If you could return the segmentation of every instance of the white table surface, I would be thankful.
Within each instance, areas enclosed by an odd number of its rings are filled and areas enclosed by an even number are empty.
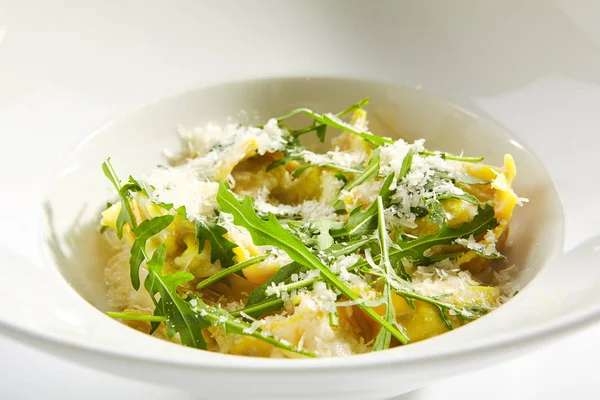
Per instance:
[[[207,5],[182,1],[175,7],[158,2],[60,1],[45,2],[0,0],[0,132],[14,132],[9,137],[3,136],[1,165],[4,188],[0,200],[0,209],[35,210],[46,187],[47,179],[65,151],[103,123],[141,104],[203,83],[208,75],[215,80],[252,75],[251,66],[240,67],[238,60],[268,51],[259,42],[283,26],[276,17],[269,21],[269,30],[260,23],[253,35],[259,40],[251,46],[228,33],[227,22],[216,30],[217,17],[230,21],[240,3],[223,2],[206,13]],[[516,360],[441,382],[404,397],[418,400],[451,399],[471,400],[594,399],[600,398],[600,379],[596,368],[600,363],[600,327],[595,327]],[[138,399],[193,399],[189,394],[128,380],[86,369],[0,337],[0,399]],[[527,131],[530,137],[557,134],[564,129],[574,129],[586,133],[597,132],[600,125],[600,90],[596,82],[580,82],[561,72],[557,65],[557,73],[523,86],[503,96],[482,96],[477,102],[479,107],[501,120],[516,133]],[[521,14],[509,21],[535,16],[551,23],[571,23],[578,29],[565,33],[563,46],[570,46],[569,39],[580,43],[579,34],[592,39],[584,45],[597,50],[600,34],[597,24],[598,8],[590,1],[555,1],[510,2]],[[583,200],[568,195],[573,183],[559,171],[563,166],[552,162],[562,155],[541,144],[536,151],[554,175],[567,211],[567,249],[598,232],[600,213],[589,214],[598,198]],[[313,31],[297,39],[295,55],[301,60],[304,50],[320,62],[303,65],[305,73],[354,73],[352,62],[345,65],[342,72],[335,54],[310,42],[321,33]],[[35,213],[6,213],[1,217],[5,229],[0,230],[0,242],[38,262],[27,241],[14,239],[27,228],[37,223]],[[579,148],[578,169],[596,170],[596,150]],[[310,7],[317,7],[317,2],[295,2],[287,8],[297,7],[286,14],[311,18]],[[279,71],[281,66],[276,60],[259,70],[264,76]],[[285,12],[277,2],[260,2],[272,14]],[[520,110],[535,106],[544,103],[544,117]],[[248,17],[257,20],[264,14],[258,6],[245,11]],[[328,39],[334,42],[347,33],[327,31]],[[180,21],[176,29],[165,29],[163,23],[175,19]],[[564,109],[572,105],[577,119],[564,115]],[[595,53],[587,62],[594,67],[600,65]],[[29,148],[26,155],[9,149]],[[22,172],[17,176],[7,171],[18,167]],[[418,74],[408,70],[416,79],[407,83],[418,84]],[[499,6],[476,11],[483,15]],[[212,52],[219,55],[210,59],[204,56]],[[452,89],[441,85],[439,92]],[[472,6],[461,0],[461,7]]]

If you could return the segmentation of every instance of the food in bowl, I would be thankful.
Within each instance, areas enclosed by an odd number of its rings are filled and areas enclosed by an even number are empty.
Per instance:
[[[120,197],[102,213],[101,230],[115,252],[104,270],[112,316],[143,332],[192,347],[229,354],[268,357],[331,357],[378,351],[430,338],[473,321],[498,307],[512,295],[509,274],[496,271],[494,260],[502,259],[514,207],[524,201],[511,188],[517,171],[512,157],[506,154],[502,168],[482,164],[482,158],[458,156],[426,149],[424,139],[409,143],[369,132],[365,99],[338,113],[320,114],[302,107],[259,126],[230,123],[180,131],[184,149],[177,154],[168,154],[169,166],[161,166],[140,179],[120,180],[108,159],[101,167]],[[337,130],[330,151],[316,153],[301,142],[312,134],[322,143]],[[287,123],[299,115],[308,116],[313,122],[297,130]]]

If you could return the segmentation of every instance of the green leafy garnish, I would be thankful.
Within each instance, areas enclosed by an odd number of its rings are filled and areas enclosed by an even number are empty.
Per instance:
[[[324,142],[327,126],[326,124],[319,124],[316,120],[311,126],[291,132],[294,137],[298,137],[301,135],[315,130],[319,141]],[[354,104],[342,111],[337,114],[337,117],[340,118],[355,111],[364,107],[368,104],[370,98],[365,98]],[[280,117],[276,120],[281,121],[286,118]]]
[[[139,272],[139,266],[144,260],[148,258],[146,252],[146,243],[149,238],[159,233],[174,221],[174,216],[170,215],[164,215],[149,220],[145,220],[133,230],[136,238],[131,248],[130,257],[130,274],[132,285],[137,291],[140,285]]]
[[[473,220],[462,225],[454,228],[447,225],[442,226],[437,233],[409,241],[403,240],[398,241],[398,247],[390,249],[390,258],[399,257],[406,258],[415,263],[426,261],[428,257],[423,253],[430,248],[437,245],[450,245],[458,238],[464,238],[472,235],[477,236],[497,226],[499,222],[495,219],[493,207],[486,204],[478,208],[478,213]]]
[[[236,311],[231,312],[231,315],[236,317],[245,314],[257,318],[267,313],[281,310],[284,305],[284,301],[279,298],[267,298],[260,302]]]
[[[445,160],[451,160],[464,162],[477,163],[482,161],[485,159],[482,157],[470,157],[458,156],[443,152],[435,151],[437,152],[425,151],[420,152],[419,154],[429,156],[439,156]]]
[[[489,311],[485,308],[477,306],[469,307],[458,307],[452,304],[443,302],[434,297],[424,296],[414,292],[398,290],[394,293],[404,298],[407,302],[410,301],[417,300],[434,306],[437,310],[440,318],[448,330],[453,330],[453,325],[446,312],[447,311],[451,312],[460,318],[465,322],[480,318],[483,315]],[[444,296],[436,296],[440,298]]]
[[[171,203],[157,202],[153,203],[167,211],[170,211],[175,206]]]
[[[396,318],[396,312],[393,304],[392,289],[389,280],[392,273],[392,269],[389,257],[389,250],[387,229],[386,227],[383,204],[381,196],[378,196],[376,201],[378,213],[378,238],[380,246],[381,256],[380,268],[385,272],[383,296],[385,300],[386,311],[384,317],[387,322],[391,325],[397,325]],[[381,328],[375,340],[371,351],[381,351],[389,348],[391,341],[391,336],[390,332]],[[405,335],[407,343],[409,338]]]
[[[106,312],[106,315],[112,318],[116,319],[120,319],[136,321],[159,322],[166,322],[166,317],[158,315],[139,314],[135,313],[117,312]]]
[[[254,329],[251,325],[238,319],[225,310],[219,307],[210,306],[205,304],[198,296],[190,295],[189,305],[191,304],[195,312],[203,317],[210,325],[223,327],[228,334],[235,334],[253,337],[270,344],[277,348],[297,353],[309,357],[316,357],[315,353],[295,347],[288,342],[279,339],[264,331],[259,328]]]
[[[100,234],[103,234],[109,227],[106,225],[101,225],[101,226],[99,230]],[[110,202],[106,202],[105,210],[109,209],[113,204]]]
[[[330,229],[339,228],[342,223],[334,221],[328,220],[320,220],[310,224],[312,228],[318,231],[318,234],[316,243],[318,249],[323,251],[329,249],[334,243],[334,239],[330,233]]]
[[[377,136],[369,132],[360,131],[353,127],[353,126],[342,121],[336,116],[328,114],[321,115],[307,108],[298,108],[278,118],[277,121],[281,122],[297,115],[302,114],[309,116],[321,125],[325,125],[333,127],[342,131],[348,132],[362,138],[364,140],[376,146],[394,142],[390,139],[378,136]],[[317,125],[313,125],[316,126],[312,130],[316,128]]]
[[[119,195],[121,207],[116,223],[116,232],[119,239],[123,238],[122,237],[123,226],[128,222],[134,230],[137,225],[136,219],[130,204],[131,196],[130,191],[141,191],[141,187],[130,182],[123,186],[122,185],[110,162],[110,157],[103,162],[102,167],[104,175],[108,178],[115,188]]]
[[[475,205],[480,205],[482,204],[480,200],[476,197],[472,195],[467,193],[457,194],[448,193],[444,193],[444,194],[437,195],[437,199],[439,200],[448,199],[452,198],[462,200]]]
[[[333,237],[340,237],[347,236],[351,238],[359,238],[364,235],[372,233],[377,228],[377,207],[376,203],[372,203],[366,211],[362,211],[362,206],[358,206],[351,211],[346,227],[342,228],[329,231]],[[384,202],[387,202],[391,193],[390,188],[394,180],[394,175],[390,174],[385,180],[380,190],[379,194],[382,198]]]
[[[380,159],[379,152],[376,150],[373,154],[365,170],[353,180],[346,185],[344,189],[349,191],[367,181],[373,178],[378,174],[380,165]]]
[[[233,250],[237,245],[223,237],[228,231],[220,225],[197,219],[195,223],[196,236],[199,240],[199,251],[201,254],[205,246],[206,241],[210,242],[211,259],[211,263],[215,263],[218,259],[221,263],[221,267],[227,268],[233,265],[234,263],[233,259],[235,255]]]
[[[319,125],[315,127],[316,134],[319,141],[323,143],[324,142],[326,133],[327,127],[326,125]]]
[[[206,349],[207,345],[201,333],[202,329],[212,326],[205,319],[201,318],[199,314],[193,310],[189,302],[185,301],[177,292],[177,287],[194,279],[192,273],[180,271],[167,275],[163,275],[162,270],[165,261],[166,253],[166,246],[163,244],[156,249],[151,260],[147,264],[149,274],[145,281],[145,287],[149,294],[154,298],[156,294],[160,294],[160,299],[156,304],[157,308],[162,316],[166,316],[166,323],[167,333],[170,338],[179,333],[183,345],[191,347]]]
[[[488,254],[483,251],[476,248],[472,248],[458,242],[456,242],[456,244],[462,246],[471,252],[482,258],[489,259],[503,259],[506,257],[495,250],[493,253]]]
[[[256,245],[270,245],[275,246],[285,251],[291,259],[311,269],[318,270],[326,281],[343,295],[350,300],[356,300],[360,297],[341,281],[336,275],[305,247],[303,243],[282,227],[275,216],[270,214],[268,220],[263,220],[256,215],[251,198],[247,196],[242,202],[238,201],[227,187],[225,183],[221,183],[218,191],[217,200],[222,211],[233,215],[235,224],[246,228],[250,233]],[[384,328],[390,331],[393,336],[403,343],[407,342],[405,336],[380,316],[375,310],[363,304],[357,304],[362,310]]]
[[[457,170],[454,174],[457,181],[465,184],[469,184],[474,185],[472,184],[481,185],[490,184],[490,181],[485,180],[475,177],[464,172],[458,171]]]
[[[292,275],[307,271],[307,269],[301,265],[295,262],[293,262],[282,267],[275,272],[276,273],[264,283],[252,291],[249,296],[246,305],[246,307],[252,306],[260,303],[267,299],[273,299],[266,295],[266,289],[274,284],[276,285],[290,281]]]
[[[426,205],[428,213],[428,217],[430,221],[439,226],[445,225],[446,219],[446,211],[442,205],[438,200],[434,199],[428,200]]]
[[[326,125],[331,126],[342,131],[348,132],[363,139],[363,140],[376,146],[394,143],[391,139],[378,136],[366,131],[361,131],[355,128],[351,125],[342,121],[338,118],[332,115],[328,114],[321,115],[321,122],[325,123]]]
[[[371,242],[377,240],[373,237],[366,237],[368,238],[355,239],[348,242],[335,243],[325,251],[326,255],[330,258],[336,259],[336,258],[350,254],[356,252],[356,251],[365,247]]]
[[[305,165],[300,167],[294,170],[290,175],[292,178],[296,178],[297,177],[301,174],[308,169],[317,166],[315,165],[311,164],[307,164]]]
[[[409,173],[411,168],[414,155],[414,151],[411,149],[409,149],[403,160],[400,171],[399,170],[399,175],[396,179],[400,180],[405,177]]]
[[[205,279],[197,284],[196,289],[199,290],[204,288],[230,275],[250,266],[257,264],[263,261],[269,257],[268,253],[267,255],[257,256],[236,264],[213,275]]]

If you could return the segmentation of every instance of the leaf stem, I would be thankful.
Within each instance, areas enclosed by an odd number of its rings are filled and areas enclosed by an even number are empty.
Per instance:
[[[342,111],[336,114],[338,118],[340,118],[358,109],[360,109],[367,105],[370,99],[368,97],[362,99],[358,102],[354,104]],[[327,125],[324,123],[319,124],[315,123],[315,124],[309,126],[305,128],[298,130],[292,132],[293,135],[297,137],[303,134],[316,130],[321,129]],[[279,121],[285,118],[281,117],[277,119],[279,123]]]
[[[434,152],[425,150],[418,153],[421,155],[432,156],[440,156],[442,159],[447,160],[461,161],[464,162],[477,163],[483,161],[485,157],[470,157],[456,156],[448,153],[442,152]]]
[[[279,309],[283,307],[284,303],[282,299],[277,298],[265,301],[264,301],[254,305],[247,307],[243,309],[231,312],[231,316],[240,317],[242,312],[249,315],[254,316],[259,316],[267,312]]]
[[[137,321],[160,322],[165,322],[167,317],[161,316],[142,314],[128,313],[124,312],[106,312],[105,314],[110,317],[116,319],[132,320]]]
[[[200,290],[224,278],[245,268],[259,263],[266,259],[271,255],[267,254],[268,255],[258,256],[234,265],[228,268],[222,270],[198,283],[196,287],[197,290]]]

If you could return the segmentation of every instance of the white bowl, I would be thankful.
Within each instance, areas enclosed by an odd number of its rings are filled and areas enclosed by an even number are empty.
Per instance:
[[[277,398],[293,395],[302,398],[383,398],[406,392],[440,378],[506,358],[540,344],[551,336],[592,320],[588,315],[568,326],[564,311],[577,298],[585,299],[591,293],[556,287],[557,279],[566,279],[559,263],[552,268],[547,264],[562,246],[563,228],[562,208],[552,181],[540,162],[506,131],[461,109],[409,89],[364,81],[320,78],[275,78],[234,83],[187,92],[141,109],[133,114],[102,129],[71,152],[57,172],[44,206],[42,245],[55,269],[44,270],[45,275],[29,280],[39,302],[34,309],[26,294],[17,290],[9,300],[18,314],[2,316],[8,333],[19,331],[33,342],[59,354],[90,366],[139,379],[162,382],[191,390],[201,381],[206,396]],[[513,155],[519,169],[515,190],[531,200],[528,206],[515,212],[508,249],[508,261],[522,267],[517,279],[521,293],[497,311],[467,326],[426,341],[382,352],[337,359],[295,360],[255,359],[204,352],[161,341],[133,330],[105,316],[100,310],[106,310],[103,268],[106,262],[102,238],[98,233],[98,216],[103,204],[113,196],[99,166],[110,155],[117,171],[124,175],[140,175],[161,161],[160,153],[165,147],[177,148],[177,140],[173,130],[179,124],[190,127],[224,119],[243,109],[266,116],[278,115],[302,104],[322,111],[336,110],[366,95],[371,95],[370,116],[372,130],[407,139],[426,137],[430,148],[483,156],[492,164],[499,164],[505,152]],[[235,379],[237,385],[223,385],[227,379]],[[29,266],[23,264],[19,273],[24,273]],[[369,386],[363,381],[368,370]],[[581,268],[589,266],[582,260]]]
[[[358,81],[329,90],[306,91],[312,83],[292,79],[270,87],[262,83],[252,92],[234,87],[186,92],[121,119],[72,152],[52,181],[41,225],[46,258],[33,264],[17,253],[38,253],[28,242],[37,230],[31,226],[2,232],[0,299],[0,329],[2,333],[84,365],[128,377],[175,386],[212,398],[238,397],[379,399],[402,393],[444,377],[516,356],[598,320],[599,307],[598,238],[551,262],[552,255],[562,252],[562,215],[556,194],[545,170],[519,143],[529,144],[542,158],[558,184],[567,217],[567,241],[571,246],[596,233],[598,188],[589,186],[584,172],[596,169],[598,84],[600,61],[593,15],[562,2],[488,2],[492,4],[390,2],[380,7],[345,7],[343,2],[271,5],[267,14],[253,5],[236,5],[236,14],[227,5],[191,6],[187,9],[99,7],[93,13],[73,10],[75,35],[51,35],[69,29],[49,18],[48,40],[71,45],[30,48],[46,56],[44,64],[25,59],[13,69],[28,75],[25,87],[7,73],[2,78],[1,105],[13,105],[17,109],[39,91],[46,94],[26,112],[0,116],[1,136],[13,145],[1,161],[3,178],[28,196],[2,196],[0,202],[13,229],[29,217],[20,215],[19,201],[42,202],[26,185],[32,177],[49,175],[45,170],[54,165],[48,154],[64,155],[69,142],[63,132],[78,132],[97,123],[84,112],[93,106],[122,111],[168,93],[244,77],[279,76],[309,76],[360,77],[398,85],[423,85],[425,89],[502,123],[520,134],[516,139],[501,128],[458,111],[460,119],[449,118],[440,126],[439,102],[414,96],[395,114],[409,134],[428,137],[430,144],[452,150],[484,155],[495,164],[501,151],[515,154],[519,171],[516,188],[533,201],[516,214],[511,258],[527,268],[520,277],[524,289],[515,299],[485,318],[434,339],[385,352],[341,359],[290,361],[241,358],[191,350],[145,336],[105,317],[93,304],[102,308],[101,274],[96,268],[93,237],[80,230],[97,212],[101,202],[111,196],[98,165],[109,154],[120,174],[139,174],[158,161],[158,152],[165,146],[176,147],[173,127],[180,123],[190,126],[252,107],[267,116],[300,104],[334,109],[365,95],[373,96],[373,113],[405,98],[401,90],[385,96],[385,89]],[[109,36],[95,35],[93,23],[122,13],[133,17],[113,22]],[[475,142],[451,142],[441,133],[464,134]],[[5,40],[18,37],[9,25]],[[46,16],[41,12],[35,24],[44,24]],[[277,92],[295,83],[296,91]],[[29,117],[25,126],[37,129],[20,128],[23,116]],[[42,142],[48,147],[40,150],[30,145]],[[60,83],[61,93],[47,89]],[[290,24],[291,15],[304,23]],[[55,140],[40,141],[51,133]]]

